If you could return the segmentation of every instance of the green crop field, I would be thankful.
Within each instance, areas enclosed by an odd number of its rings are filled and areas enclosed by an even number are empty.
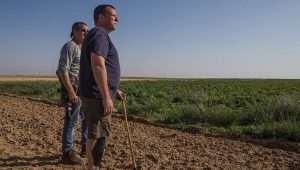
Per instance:
[[[266,138],[285,139],[293,141],[300,141],[300,80],[272,80],[212,79],[190,80],[175,80],[139,81],[122,81],[120,89],[124,91],[127,95],[127,107],[129,114],[141,117],[154,122],[173,125],[181,128],[190,127],[197,127],[203,130],[204,133],[215,134],[219,134],[231,136],[249,136],[257,138]],[[0,82],[0,93],[7,93],[22,96],[27,96],[59,102],[59,94],[57,90],[59,86],[58,82],[54,81],[29,81],[27,82]]]

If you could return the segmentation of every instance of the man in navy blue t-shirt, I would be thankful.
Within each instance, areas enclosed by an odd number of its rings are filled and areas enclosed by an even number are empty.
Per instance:
[[[109,36],[109,33],[115,30],[118,19],[115,8],[111,5],[99,5],[94,10],[94,19],[95,27],[89,31],[82,46],[80,65],[80,73],[79,94],[81,97],[83,103],[82,108],[87,117],[88,131],[87,155],[88,159],[88,168],[92,169],[99,165],[104,154],[104,150],[107,142],[107,138],[110,136],[111,128],[111,115],[114,109],[113,100],[117,97],[122,100],[124,100],[124,94],[118,89],[120,80],[120,68],[118,52],[117,51]]]

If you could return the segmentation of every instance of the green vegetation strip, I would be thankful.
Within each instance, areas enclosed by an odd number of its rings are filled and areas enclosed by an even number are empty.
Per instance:
[[[271,139],[281,139],[293,141],[300,141],[300,80],[232,80],[208,79],[206,80],[177,80],[137,81],[123,81],[120,88],[127,93],[127,107],[129,114],[140,117],[155,123],[163,124],[181,128],[199,129],[206,134],[218,134],[233,137],[241,137],[246,136],[254,138]],[[0,82],[0,93],[6,93],[21,96],[25,96],[58,103],[59,99],[59,83],[55,81],[37,81],[33,82]]]

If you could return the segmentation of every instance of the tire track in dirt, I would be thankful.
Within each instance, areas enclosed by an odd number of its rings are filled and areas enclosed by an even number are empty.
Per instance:
[[[222,138],[207,137],[200,135],[181,132],[176,130],[148,125],[131,121],[130,125],[132,132],[133,140],[136,150],[138,165],[140,169],[246,169],[300,169],[300,154],[278,149],[271,149],[248,143]],[[60,163],[61,137],[61,130],[63,122],[63,109],[59,107],[29,100],[5,96],[0,96],[0,169],[80,169],[83,167],[77,166],[65,166]],[[103,164],[104,169],[127,169],[130,160],[130,157],[126,134],[123,120],[118,118],[113,118],[112,135],[110,139]],[[79,152],[79,132],[77,128],[75,145],[75,149]]]

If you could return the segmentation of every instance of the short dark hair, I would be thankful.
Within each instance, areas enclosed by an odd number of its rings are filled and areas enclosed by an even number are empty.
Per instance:
[[[82,25],[88,26],[87,23],[86,23],[82,21],[78,21],[78,22],[73,23],[70,35],[71,39],[72,38],[74,34],[73,31],[78,29],[82,26],[84,26]]]
[[[109,7],[114,9],[116,8],[112,5],[108,4],[100,4],[102,5],[98,5],[94,10],[94,23],[96,24],[97,19],[98,21],[98,16],[99,14],[103,14],[104,15],[106,11],[106,8]]]

